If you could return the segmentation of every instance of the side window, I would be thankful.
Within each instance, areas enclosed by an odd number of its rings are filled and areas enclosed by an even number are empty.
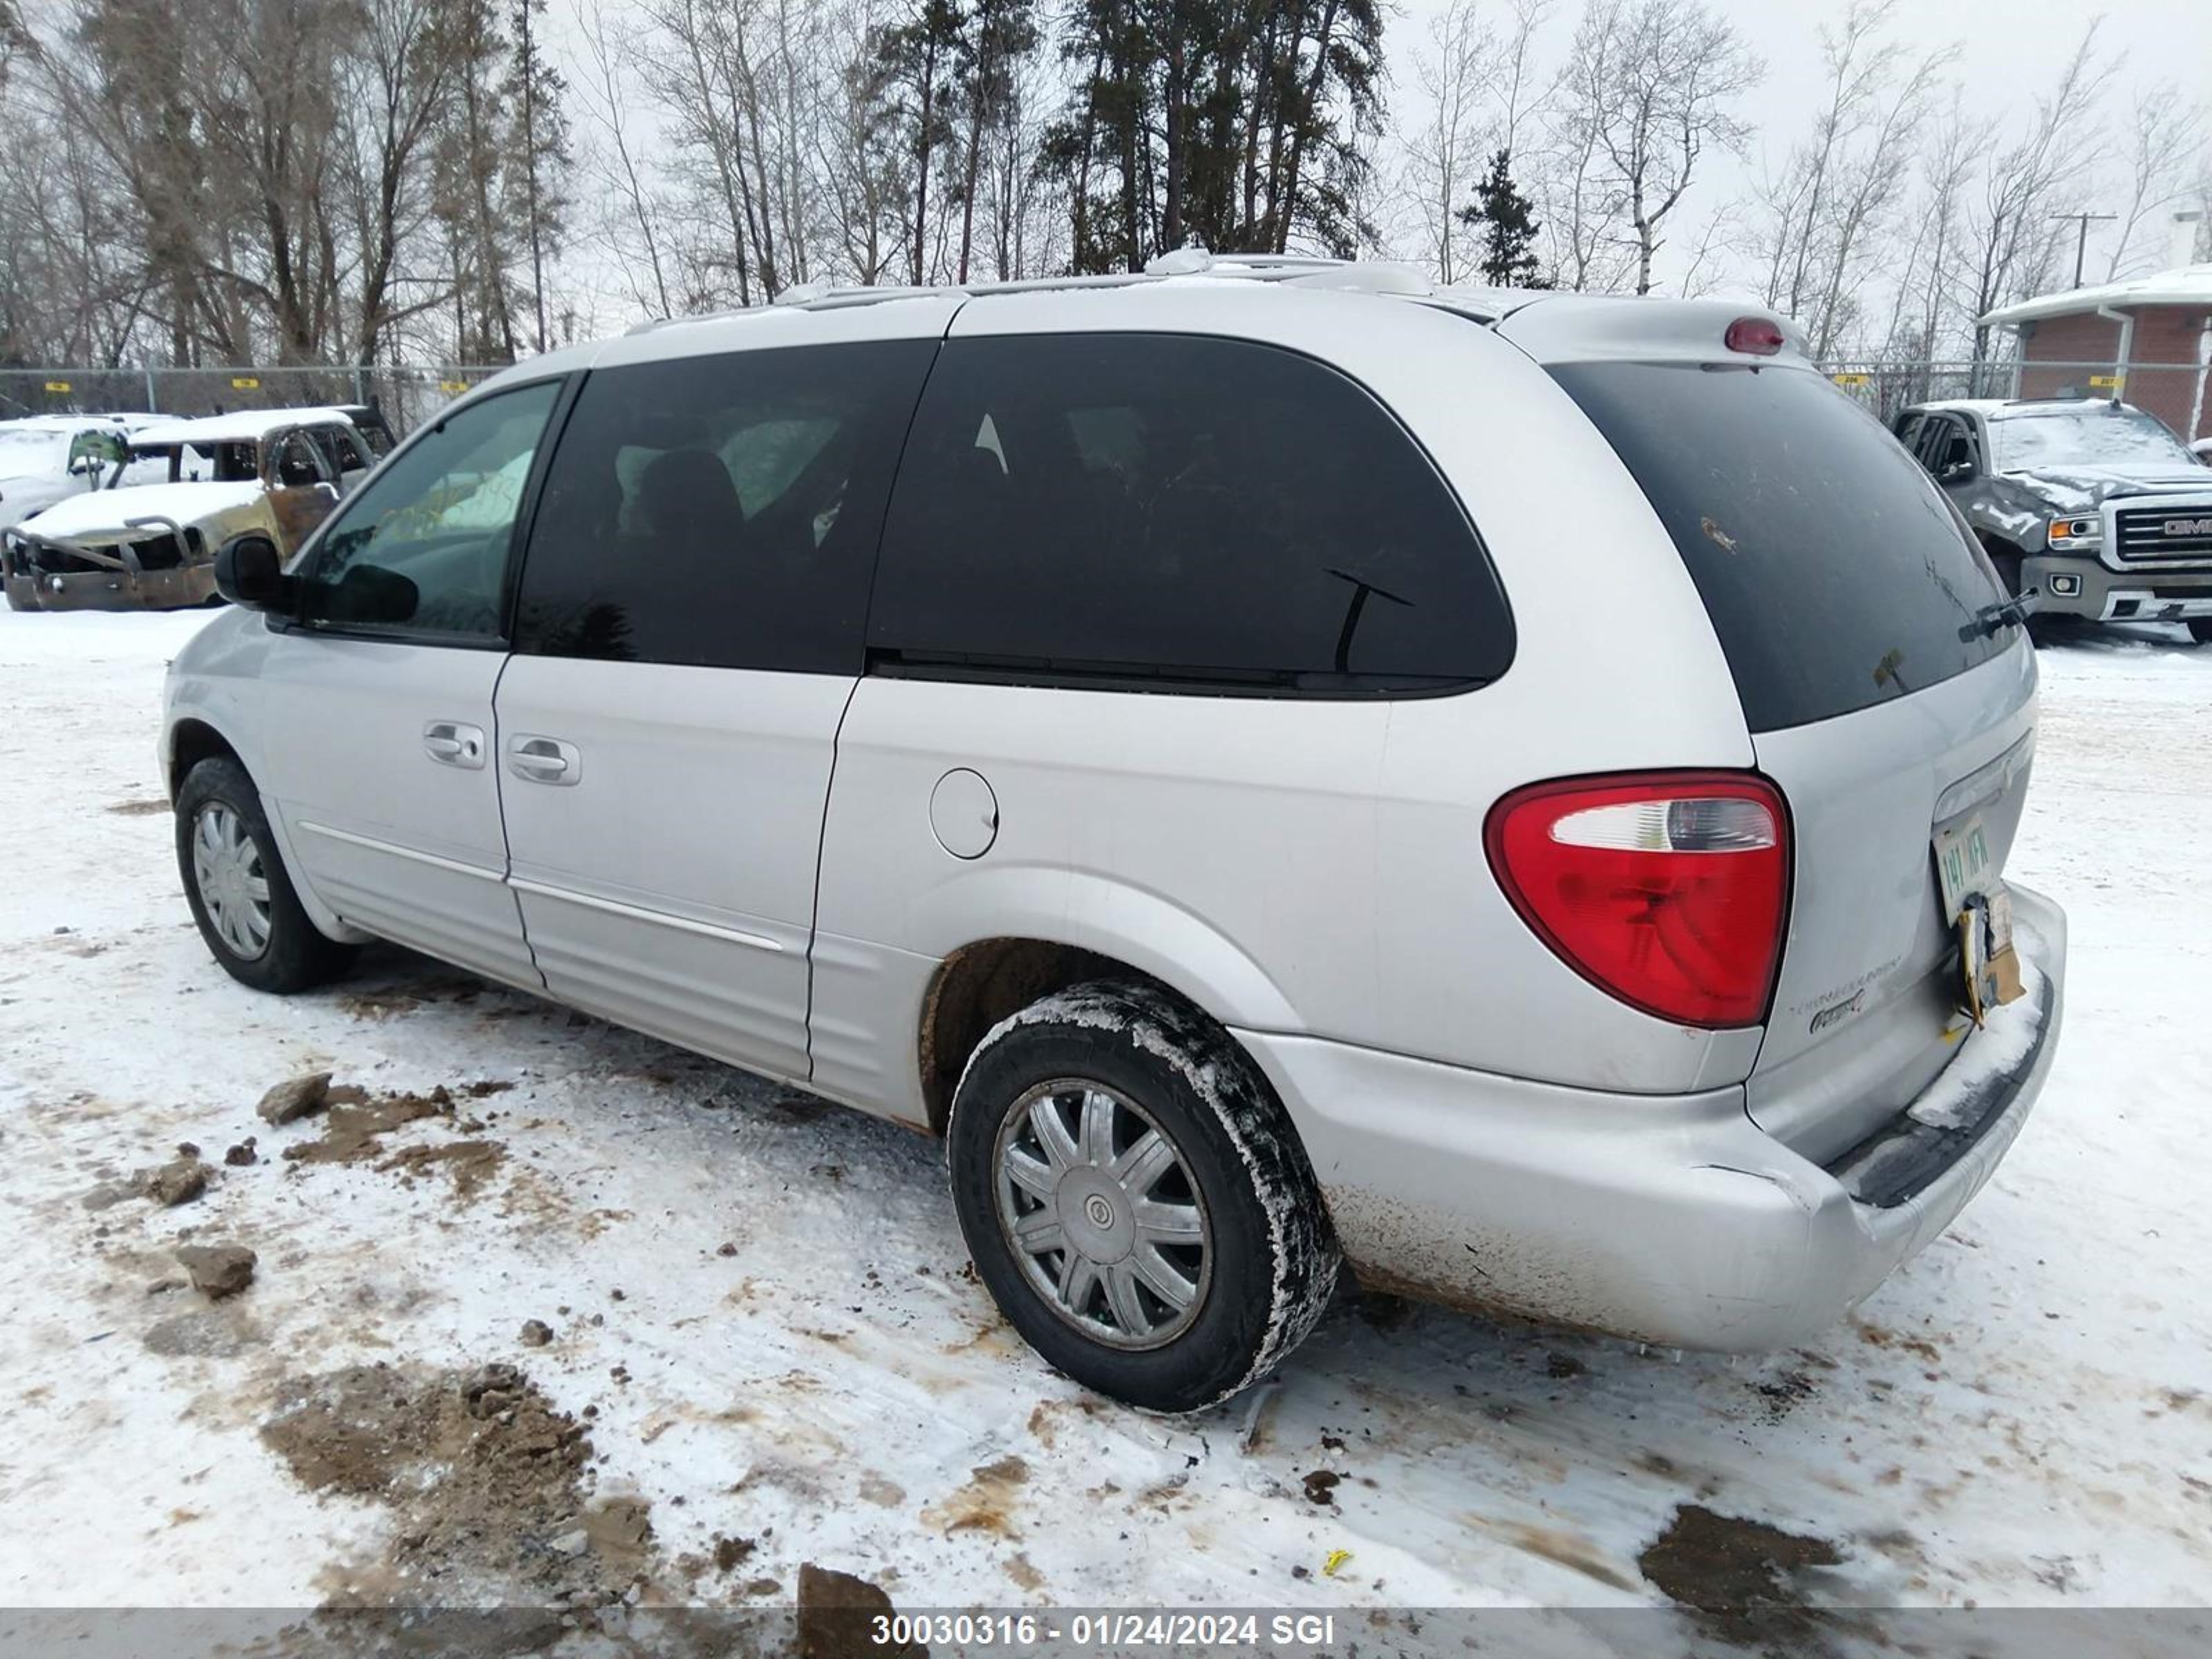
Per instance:
[[[323,533],[307,584],[304,616],[311,623],[465,639],[500,637],[508,548],[534,456],[561,383],[545,380],[465,406],[440,422],[383,472],[349,497]]]
[[[1907,452],[1917,455],[1918,441],[1925,417],[1918,411],[1909,411],[1899,416],[1894,427],[1894,435]]]
[[[1166,335],[1072,335],[954,340],[943,349],[916,416],[887,521],[869,629],[870,645],[908,663],[1097,683],[1167,679],[1222,689],[1341,696],[1449,689],[1497,678],[1511,659],[1513,626],[1493,571],[1456,499],[1408,434],[1364,388],[1316,361],[1255,343]]]
[[[283,434],[277,441],[272,461],[270,477],[273,483],[281,488],[310,488],[326,480],[327,469],[307,431],[296,430]]]
[[[772,349],[605,368],[589,375],[566,422],[524,564],[517,616],[516,649],[552,655],[798,672],[858,673],[868,584],[897,453],[937,343],[931,339]]]
[[[1966,422],[1954,415],[1935,423],[1929,440],[1929,459],[1930,470],[1939,477],[1951,467],[1975,459],[1975,449]]]
[[[352,429],[342,426],[331,425],[315,428],[315,434],[321,443],[334,476],[366,470],[370,463]]]
[[[135,449],[126,451],[125,463],[118,483],[122,486],[173,482],[180,452],[176,448]]]
[[[219,482],[258,483],[261,477],[258,446],[251,440],[216,443],[212,447],[212,477]]]

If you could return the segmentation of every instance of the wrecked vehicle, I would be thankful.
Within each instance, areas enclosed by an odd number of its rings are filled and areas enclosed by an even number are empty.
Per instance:
[[[202,605],[215,597],[213,554],[226,538],[252,530],[268,535],[287,555],[302,543],[346,491],[364,477],[392,440],[380,418],[365,409],[366,430],[345,410],[317,408],[261,410],[149,424],[121,441],[100,488],[59,501],[7,530],[0,543],[0,571],[10,605],[15,610],[162,609]]]
[[[2066,616],[2090,622],[2170,621],[2185,623],[2197,641],[2212,641],[2212,483],[2198,457],[2154,416],[2118,401],[2065,399],[1954,399],[1910,407],[1897,416],[1893,430],[1964,514],[2013,595],[2027,599],[2033,617]]]
[[[36,416],[0,422],[0,531],[68,497],[99,488],[110,468],[125,461],[128,436],[125,424],[112,416]]]

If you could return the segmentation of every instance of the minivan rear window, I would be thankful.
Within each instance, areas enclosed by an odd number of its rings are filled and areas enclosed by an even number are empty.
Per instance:
[[[1765,732],[1827,719],[1924,689],[1991,659],[2014,642],[2014,624],[1986,621],[2003,595],[1987,558],[1921,467],[1875,421],[1817,375],[1796,368],[1613,362],[1554,364],[1550,371],[1613,445],[1664,522],[1700,593],[1729,664],[1750,728]]]

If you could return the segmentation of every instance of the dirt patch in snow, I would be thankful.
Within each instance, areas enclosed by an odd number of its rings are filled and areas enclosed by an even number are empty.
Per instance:
[[[1756,1629],[1771,1634],[1788,1629],[1788,1613],[1805,1606],[1797,1581],[1808,1570],[1838,1565],[1843,1558],[1834,1545],[1820,1538],[1791,1533],[1755,1520],[1722,1515],[1697,1504],[1679,1505],[1672,1522],[1637,1559],[1644,1577],[1679,1604],[1698,1612],[1717,1632],[1736,1639]]]
[[[495,989],[489,982],[459,972],[409,972],[404,983],[344,991],[335,999],[337,1006],[357,1020],[382,1021],[428,1005],[447,1002],[465,1006],[476,1002],[486,991]]]
[[[1030,1476],[1029,1466],[1021,1456],[1011,1455],[971,1470],[971,1480],[940,1503],[923,1511],[923,1521],[943,1534],[976,1530],[1015,1540],[1021,1536],[1013,1522],[1012,1512],[1017,1493]]]
[[[168,813],[172,809],[169,802],[162,798],[125,800],[112,804],[104,810],[110,814],[124,816],[149,816]]]
[[[506,1157],[502,1144],[482,1139],[466,1139],[429,1146],[412,1146],[396,1152],[376,1166],[380,1170],[401,1172],[407,1178],[442,1170],[452,1179],[458,1197],[464,1201],[472,1200],[499,1170]]]
[[[390,1147],[383,1138],[413,1123],[432,1119],[453,1127],[456,1118],[455,1092],[442,1085],[426,1093],[398,1092],[373,1096],[356,1087],[338,1085],[327,1091],[320,1138],[285,1147],[285,1159],[305,1164],[369,1164],[380,1171],[398,1173],[406,1179],[441,1171],[452,1178],[457,1194],[464,1201],[475,1198],[503,1164],[507,1153],[502,1143],[480,1138]],[[463,1085],[461,1094],[479,1099],[512,1085],[489,1082]],[[465,1127],[479,1129],[482,1125],[471,1119]]]
[[[290,1379],[279,1389],[276,1413],[262,1426],[261,1437],[309,1489],[379,1501],[392,1509],[390,1532],[380,1557],[345,1565],[328,1575],[331,1606],[506,1604],[589,1609],[621,1601],[632,1588],[651,1586],[654,1558],[648,1506],[642,1499],[622,1497],[587,1504],[580,1484],[592,1448],[581,1425],[554,1408],[516,1367],[496,1363],[470,1372],[372,1364]]]

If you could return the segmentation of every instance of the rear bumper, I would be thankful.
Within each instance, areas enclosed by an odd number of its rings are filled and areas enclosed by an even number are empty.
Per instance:
[[[2023,561],[2021,586],[2037,590],[2033,614],[2071,616],[2094,621],[2139,620],[2179,620],[2212,616],[2212,568],[2185,569],[2133,568],[2117,572],[2091,559],[2046,556]]]
[[[2053,1060],[2062,1012],[2066,940],[2063,914],[2040,896],[2014,888],[2016,927],[2042,984],[2006,1015],[2041,1007],[2028,1041],[2021,1021],[1969,1036],[1939,1078],[1869,1139],[1825,1168],[1798,1155],[1749,1120],[1739,1086],[1690,1096],[1617,1095],[1553,1087],[1300,1036],[1238,1032],[1285,1101],[1315,1167],[1346,1255],[1369,1283],[1435,1300],[1586,1328],[1668,1346],[1753,1352],[1810,1340],[1843,1316],[1944,1229],[1991,1174],[2024,1125]]]

